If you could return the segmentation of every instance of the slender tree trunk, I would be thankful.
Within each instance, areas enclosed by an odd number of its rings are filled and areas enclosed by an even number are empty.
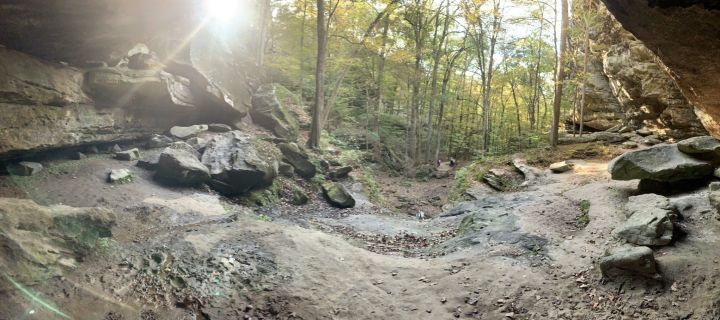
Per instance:
[[[315,149],[319,148],[320,144],[321,130],[321,116],[323,111],[324,97],[324,80],[326,60],[327,42],[327,34],[325,16],[325,5],[324,0],[316,0],[317,6],[317,55],[315,80],[315,92],[314,103],[312,113],[311,131],[308,141],[308,146]]]
[[[559,125],[563,85],[565,74],[564,66],[566,51],[568,16],[568,0],[561,0],[561,26],[559,44],[559,54],[555,82],[555,90],[553,102],[553,115],[551,132],[550,137],[550,144],[554,147],[558,145]]]
[[[584,56],[583,61],[583,80],[582,84],[580,104],[579,117],[580,122],[579,131],[580,131],[579,135],[582,136],[584,128],[584,110],[586,102],[586,95],[585,91],[588,78],[588,72],[589,38],[589,31],[587,18],[585,18],[584,23],[584,45],[583,52]]]
[[[381,153],[381,135],[380,131],[381,125],[381,115],[384,111],[384,92],[385,76],[386,50],[389,26],[390,20],[387,14],[383,20],[383,27],[381,45],[378,66],[378,73],[376,83],[377,104],[374,114],[374,129],[377,136],[373,148],[376,160],[380,159]]]
[[[304,87],[305,59],[304,55],[305,39],[305,25],[307,13],[307,0],[303,0],[303,4],[300,35],[299,62],[299,93],[300,101],[304,103]]]

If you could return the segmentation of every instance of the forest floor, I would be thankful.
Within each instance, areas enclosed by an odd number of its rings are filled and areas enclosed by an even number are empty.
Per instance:
[[[617,244],[610,231],[625,219],[621,206],[635,193],[637,182],[609,180],[606,157],[583,157],[572,172],[553,174],[547,170],[535,184],[515,192],[497,192],[477,184],[472,191],[477,201],[446,206],[453,178],[418,181],[379,173],[378,184],[384,203],[374,205],[363,196],[362,186],[351,187],[360,200],[354,209],[332,209],[313,191],[309,205],[297,207],[284,203],[257,209],[234,203],[208,190],[171,188],[154,183],[150,172],[100,154],[81,161],[56,160],[45,163],[46,171],[29,178],[0,177],[0,196],[30,198],[43,205],[62,204],[77,207],[101,206],[114,210],[117,222],[109,249],[87,257],[66,275],[28,286],[40,299],[47,301],[74,319],[543,319],[716,319],[720,291],[717,286],[720,223],[709,206],[705,189],[672,197],[673,201],[684,201],[694,204],[684,215],[685,237],[655,252],[665,281],[631,278],[603,280],[596,266],[605,249]],[[20,291],[0,291],[0,319],[65,319],[29,300]],[[129,168],[137,174],[131,184],[111,185],[104,182],[108,169]],[[428,219],[417,219],[415,211],[426,211]],[[580,203],[586,201],[590,204],[583,213]]]

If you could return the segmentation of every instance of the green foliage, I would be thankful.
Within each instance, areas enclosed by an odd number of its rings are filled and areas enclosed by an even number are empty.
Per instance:
[[[385,199],[382,195],[379,185],[377,182],[375,172],[371,166],[367,166],[362,169],[360,178],[359,179],[363,184],[368,197],[372,202],[376,203],[381,204],[385,203]]]
[[[268,222],[269,222],[273,221],[272,217],[269,216],[265,214],[261,214],[257,216],[257,220]]]
[[[583,227],[590,223],[590,219],[589,212],[591,204],[590,201],[586,200],[581,200],[579,206],[580,210],[580,214],[576,216],[576,223],[581,226]]]
[[[458,228],[457,235],[462,235],[470,231],[473,226],[475,222],[475,218],[474,214],[469,214],[463,218]]]
[[[472,170],[472,166],[466,166],[456,171],[455,174],[453,185],[448,196],[448,201],[456,201],[461,200],[465,195],[465,193],[470,186],[472,181]]]

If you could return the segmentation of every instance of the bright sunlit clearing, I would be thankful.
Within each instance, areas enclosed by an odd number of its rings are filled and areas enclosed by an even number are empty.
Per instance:
[[[209,18],[218,20],[222,22],[226,22],[231,20],[239,14],[240,6],[240,0],[206,0],[205,4],[206,6],[206,13]]]

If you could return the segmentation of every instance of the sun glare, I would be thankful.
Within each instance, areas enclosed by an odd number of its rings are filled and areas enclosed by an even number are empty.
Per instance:
[[[206,13],[209,18],[219,20],[222,22],[226,22],[232,19],[237,16],[239,12],[240,6],[239,4],[240,0],[206,0]]]

